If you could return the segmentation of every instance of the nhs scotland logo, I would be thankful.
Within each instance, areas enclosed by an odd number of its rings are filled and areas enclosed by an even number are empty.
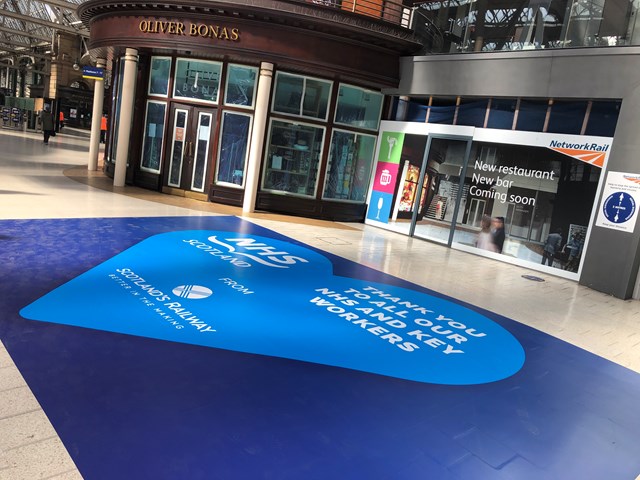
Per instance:
[[[223,261],[227,261],[233,265],[242,268],[251,267],[253,262],[260,264],[267,267],[282,269],[286,269],[298,263],[308,263],[308,259],[293,255],[288,252],[269,245],[249,237],[228,238],[222,239],[215,235],[212,235],[207,238],[207,242],[195,239],[185,239],[184,242]]]

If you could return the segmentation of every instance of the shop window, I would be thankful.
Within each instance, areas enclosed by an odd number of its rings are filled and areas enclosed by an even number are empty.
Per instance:
[[[527,131],[541,132],[543,131],[548,105],[548,101],[533,101],[521,100],[518,112],[518,118],[516,128],[516,130]]]
[[[517,101],[516,99],[497,99],[493,98],[491,103],[487,125],[487,128],[502,129],[511,130],[513,126],[513,121],[514,119]]]
[[[218,103],[219,86],[222,64],[217,62],[198,60],[178,59],[176,65],[175,80],[173,92],[174,98],[183,98],[213,103]]]
[[[160,173],[160,169],[162,154],[163,134],[164,130],[166,106],[165,102],[151,101],[147,102],[145,118],[145,133],[142,150],[141,169],[153,173]]]
[[[549,123],[546,131],[550,133],[580,134],[582,129],[587,108],[587,101],[575,102],[577,101],[570,102],[554,101],[550,110]]]
[[[171,57],[152,57],[151,61],[149,81],[148,92],[149,95],[168,96],[171,65]]]
[[[545,147],[474,142],[472,149],[474,153],[468,163],[454,240],[458,244],[503,254],[519,260],[544,265],[544,248],[550,233],[559,231],[564,245],[579,232],[583,239],[591,216],[601,170],[576,158],[553,151]],[[557,250],[555,257],[547,260],[548,265],[573,272],[577,272],[577,262],[569,262],[568,253]],[[497,229],[502,229],[500,243],[495,242]]]
[[[270,191],[286,192],[304,196],[315,196],[316,190],[318,165],[320,160],[325,128],[291,122],[272,120],[269,133],[264,165],[262,189]]]
[[[429,108],[429,115],[428,119],[429,123],[444,124],[452,125],[454,119],[456,106],[433,106]]]
[[[487,111],[488,102],[487,98],[482,100],[464,101],[458,108],[458,113],[456,123],[458,125],[481,127],[483,128]]]
[[[329,100],[331,92],[331,82],[301,76],[278,72],[276,76],[276,82],[273,106],[272,108],[274,112],[326,120],[327,116]]]
[[[224,112],[222,117],[221,136],[218,158],[218,164],[216,178],[216,183],[244,187],[245,172],[248,150],[249,134],[251,129],[252,117],[247,114],[228,112]]]
[[[356,87],[341,84],[339,88],[338,98],[335,119],[335,123],[355,127],[372,130],[378,130],[381,113],[383,97],[381,93]]]
[[[590,113],[585,134],[589,135],[613,137],[614,135],[620,109],[621,105],[621,101],[593,101]]]
[[[359,202],[365,201],[371,173],[376,140],[374,136],[364,135],[338,130],[334,130],[332,137],[330,150],[328,171],[326,177],[323,198],[331,200],[347,200]]]
[[[228,69],[227,80],[225,91],[225,105],[230,105],[250,107],[254,107],[258,69],[253,67],[230,64]]]
[[[415,122],[425,122],[428,110],[428,106],[418,103],[414,101],[410,101],[408,107],[407,116],[406,121]]]

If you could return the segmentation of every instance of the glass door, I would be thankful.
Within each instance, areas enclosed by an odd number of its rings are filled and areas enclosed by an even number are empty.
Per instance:
[[[417,237],[450,245],[452,241],[452,235],[458,219],[462,187],[464,183],[465,168],[471,147],[471,139],[457,137],[444,137],[429,135],[419,179],[416,186],[417,190],[412,208],[413,213],[411,235]]]
[[[198,111],[195,129],[195,137],[194,141],[195,149],[193,153],[193,165],[191,175],[191,183],[190,190],[200,192],[204,192],[205,188],[205,176],[207,169],[207,160],[209,157],[210,146],[212,134],[213,116],[213,112]]]
[[[206,177],[211,162],[211,144],[215,122],[215,109],[198,107],[179,104],[174,104],[171,109],[170,126],[170,143],[165,160],[165,169],[166,175],[165,186],[176,189],[204,193],[206,186]]]
[[[480,200],[476,198],[472,198],[471,200],[468,217],[466,223],[467,224],[473,227],[481,227],[481,220],[485,213],[486,203],[484,200]]]

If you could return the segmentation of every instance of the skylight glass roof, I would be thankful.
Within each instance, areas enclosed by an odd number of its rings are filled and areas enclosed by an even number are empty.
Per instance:
[[[55,31],[63,31],[81,36],[88,37],[89,32],[76,16],[76,8],[84,0],[51,0],[47,1],[33,0],[0,0],[0,60],[23,53],[44,53],[51,44]]]

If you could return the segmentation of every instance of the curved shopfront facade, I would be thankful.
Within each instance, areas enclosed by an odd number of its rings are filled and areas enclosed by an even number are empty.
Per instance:
[[[361,13],[301,2],[266,2],[260,6],[220,2],[152,5],[141,3],[112,4],[104,1],[89,1],[80,7],[81,18],[91,26],[91,50],[97,55],[113,61],[111,119],[105,158],[105,172],[113,175],[125,149],[127,183],[202,200],[240,206],[251,200],[253,208],[319,218],[356,221],[364,220],[367,190],[372,172],[379,123],[389,105],[380,89],[398,86],[399,57],[415,50],[419,46],[403,26],[403,9],[396,4],[375,3],[380,11]],[[128,110],[122,101],[131,90],[125,79],[125,52],[137,54],[129,145],[118,144],[119,125]]]

